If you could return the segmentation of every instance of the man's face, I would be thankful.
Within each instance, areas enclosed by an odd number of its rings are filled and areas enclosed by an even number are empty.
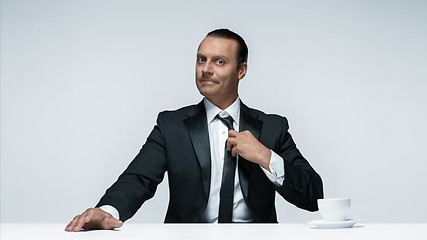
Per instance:
[[[199,92],[214,104],[227,103],[231,104],[237,97],[238,82],[246,75],[246,63],[242,64],[237,69],[237,53],[238,45],[237,41],[231,39],[227,39],[210,37],[206,37],[202,42],[199,47],[197,55],[196,70],[196,82]]]

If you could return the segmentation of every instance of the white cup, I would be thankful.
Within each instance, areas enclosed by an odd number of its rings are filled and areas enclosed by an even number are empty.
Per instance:
[[[346,220],[346,218],[347,214],[350,209],[350,207],[351,203],[350,198],[332,198],[328,199],[318,199],[318,205],[320,212],[322,216],[325,221],[342,221]]]

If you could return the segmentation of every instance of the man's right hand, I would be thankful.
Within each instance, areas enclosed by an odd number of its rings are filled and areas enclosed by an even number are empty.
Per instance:
[[[85,230],[90,230],[101,229],[110,230],[121,227],[123,224],[123,222],[114,218],[112,215],[106,212],[99,208],[89,208],[84,212],[80,215],[78,215],[66,226],[65,231],[72,232],[72,231],[77,232],[82,230],[82,228]]]

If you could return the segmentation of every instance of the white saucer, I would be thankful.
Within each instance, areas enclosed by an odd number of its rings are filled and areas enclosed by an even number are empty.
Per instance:
[[[360,220],[358,219],[347,219],[343,221],[334,221],[316,220],[310,221],[309,223],[314,225],[318,227],[319,228],[326,229],[345,228],[349,228],[354,227],[352,226]]]

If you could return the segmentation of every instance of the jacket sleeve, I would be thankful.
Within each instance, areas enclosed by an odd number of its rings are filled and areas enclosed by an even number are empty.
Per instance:
[[[96,206],[97,207],[104,205],[110,205],[116,208],[120,214],[120,220],[125,221],[133,216],[145,201],[153,197],[158,185],[163,179],[166,168],[166,164],[165,143],[161,128],[161,114],[159,114],[156,125],[150,134],[142,148],[138,154],[123,173],[119,177],[117,181],[109,188]]]
[[[311,211],[318,211],[317,199],[323,198],[323,186],[321,178],[302,155],[296,146],[288,130],[289,127],[286,118],[283,118],[282,127],[282,131],[279,148],[277,154],[283,158],[284,163],[285,177],[282,186],[273,185],[278,193],[289,202],[300,208]]]

